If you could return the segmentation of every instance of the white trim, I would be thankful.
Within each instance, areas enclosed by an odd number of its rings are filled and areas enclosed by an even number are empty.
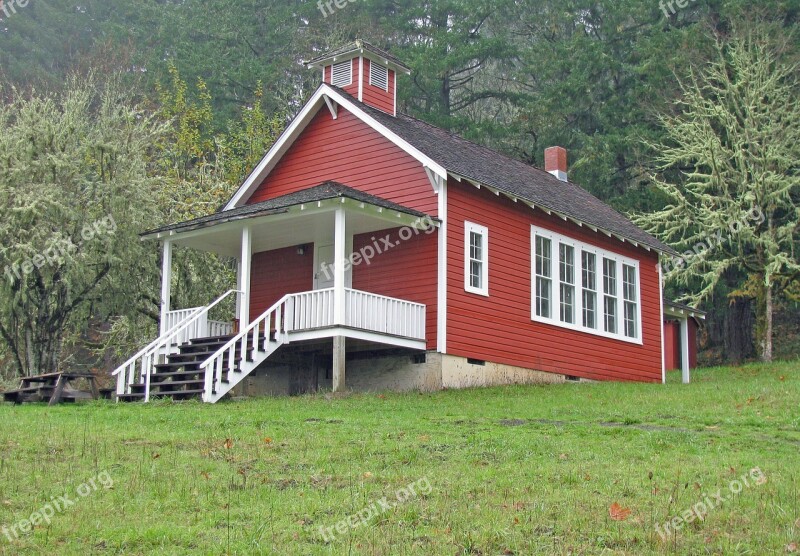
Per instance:
[[[663,286],[664,286],[663,281],[662,267],[661,266],[660,261],[655,265],[658,273],[659,287],[660,322],[660,337],[659,341],[661,346],[662,383],[662,384],[666,384],[666,353],[665,355],[666,346],[664,336],[664,319]]]
[[[398,136],[366,113],[327,84],[322,84],[297,116],[291,123],[226,205],[224,211],[241,206],[264,180],[285,153],[310,122],[324,103],[323,97],[327,95],[332,100],[368,125],[440,177],[446,180],[447,172],[445,168]]]
[[[642,345],[642,316],[641,275],[639,261],[533,225],[531,231],[531,317],[533,321],[636,344]],[[550,318],[542,317],[536,314],[536,235],[550,239],[551,243],[551,281]],[[561,269],[559,253],[559,243],[574,247],[574,324],[565,323],[560,320],[560,297]],[[596,328],[583,327],[583,286],[582,251],[595,254]],[[614,261],[616,265],[616,312],[617,334],[604,331],[604,307],[603,262],[604,258]],[[637,319],[636,338],[627,337],[624,332],[624,303],[623,264],[634,267],[636,271]]]
[[[438,278],[437,301],[437,350],[443,354],[447,353],[448,284],[448,228],[447,224],[448,202],[448,196],[447,181],[443,179],[439,185],[438,197],[438,217],[441,223],[439,228],[438,247]]]
[[[172,256],[173,248],[172,242],[168,240],[163,242],[162,269],[162,278],[160,322],[160,335],[166,334],[167,315],[170,311],[171,299]]]
[[[680,340],[681,350],[681,360],[682,382],[684,384],[690,384],[691,380],[689,353],[689,328],[688,321],[689,317],[687,317],[680,319],[680,332],[681,336]]]
[[[464,270],[464,287],[466,292],[489,297],[489,231],[487,227],[469,221],[465,221],[464,249],[465,253]],[[471,253],[471,233],[479,234],[482,240],[481,251],[482,255],[481,264],[481,287],[475,287],[471,285],[471,264],[472,260]]]
[[[393,77],[394,75],[393,82],[393,116],[397,116],[397,99],[398,95],[397,82],[397,75],[398,75],[397,71],[393,71]]]
[[[332,327],[321,329],[289,333],[286,343],[290,343],[341,336],[351,339],[366,341],[386,345],[390,345],[423,351],[427,349],[426,341],[418,340],[391,335],[372,332],[345,327]]]
[[[345,300],[346,280],[345,270],[347,259],[346,211],[344,207],[339,207],[335,213],[334,238],[334,324],[342,326],[345,322]]]
[[[354,65],[353,62],[354,58],[344,62],[334,63],[331,67],[332,72],[331,79],[331,85],[342,88],[352,85],[353,81],[353,69]],[[335,71],[337,66],[342,66],[349,62],[350,66],[349,77],[348,83],[344,83],[338,84],[335,81],[336,75]]]
[[[241,259],[241,288],[242,296],[240,320],[240,330],[246,329],[249,325],[250,311],[251,289],[252,255],[252,234],[249,226],[245,226],[242,230],[242,235],[241,246],[242,250]]]
[[[333,101],[325,94],[323,97],[328,108],[331,113],[333,121],[334,120],[338,119],[338,105]]]
[[[358,100],[363,103],[363,78],[365,69],[364,66],[364,58],[362,55],[359,59],[359,77]]]

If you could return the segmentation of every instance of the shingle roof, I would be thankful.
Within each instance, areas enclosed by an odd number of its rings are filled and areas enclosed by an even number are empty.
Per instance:
[[[317,66],[324,62],[353,53],[363,51],[370,53],[389,62],[407,71],[411,70],[402,61],[389,53],[363,40],[357,40],[355,41],[330,51],[309,61],[305,62],[305,66]]]
[[[341,94],[345,96],[383,125],[452,173],[494,188],[534,204],[573,218],[583,223],[592,225],[660,251],[675,254],[673,249],[635,225],[629,219],[572,182],[564,182],[545,171],[469,141],[459,136],[407,115],[399,113],[395,117],[360,102],[342,89],[333,87]]]
[[[412,209],[333,181],[328,181],[316,186],[255,204],[242,206],[234,209],[179,223],[166,226],[143,233],[142,236],[149,236],[159,233],[171,231],[188,231],[222,223],[282,212],[286,209],[303,204],[343,197],[375,206],[421,218],[429,217],[425,213]]]

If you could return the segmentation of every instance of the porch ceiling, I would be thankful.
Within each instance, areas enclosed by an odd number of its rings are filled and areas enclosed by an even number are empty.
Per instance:
[[[363,234],[404,226],[419,226],[424,218],[345,197],[300,204],[251,217],[211,224],[201,228],[185,231],[172,230],[154,233],[143,238],[148,239],[170,240],[175,245],[237,258],[241,253],[242,230],[247,226],[251,228],[254,253],[318,242],[332,242],[334,238],[336,208],[343,207],[346,213],[346,234],[351,235]],[[439,222],[432,218],[428,220],[438,226]]]

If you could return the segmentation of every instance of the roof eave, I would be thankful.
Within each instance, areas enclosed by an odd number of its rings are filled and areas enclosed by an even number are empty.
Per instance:
[[[563,213],[540,202],[535,202],[528,198],[506,191],[501,188],[483,183],[476,179],[461,175],[448,170],[448,174],[458,181],[466,180],[477,187],[486,189],[498,195],[502,194],[504,196],[515,202],[522,201],[533,209],[539,208],[549,215],[553,214],[561,218],[566,221],[569,220],[581,227],[585,226],[596,232],[601,232],[610,237],[614,237],[625,243],[629,243],[636,247],[641,247],[648,251],[654,251],[662,255],[675,256],[679,254],[673,249],[665,245],[658,245],[634,239],[622,234],[608,230],[598,225],[581,220],[571,215]]]

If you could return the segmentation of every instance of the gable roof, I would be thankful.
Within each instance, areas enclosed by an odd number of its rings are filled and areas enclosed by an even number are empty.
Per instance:
[[[564,182],[543,170],[467,140],[459,136],[402,113],[393,116],[361,102],[342,89],[323,83],[283,134],[222,210],[234,210],[250,196],[312,119],[326,104],[335,116],[333,103],[339,104],[418,160],[429,171],[442,178],[451,175],[460,181],[464,179],[528,204],[590,228],[646,248],[673,255],[678,254],[675,250],[638,227],[625,216],[572,182]]]
[[[305,62],[306,67],[321,67],[356,54],[378,59],[395,68],[406,73],[410,73],[411,69],[396,57],[364,40],[357,40],[338,48],[330,51],[322,55]]]
[[[675,253],[673,249],[635,225],[626,217],[573,182],[564,182],[543,170],[467,140],[457,135],[402,113],[394,117],[358,101],[346,92],[337,88],[338,92],[347,97],[373,118],[444,167],[452,174],[496,189],[519,199],[572,218],[582,223],[591,225],[662,252]]]
[[[169,225],[140,234],[144,238],[167,232],[184,232],[229,222],[280,213],[286,209],[300,205],[338,198],[346,198],[374,206],[420,218],[431,218],[424,213],[364,192],[334,181],[328,181],[319,185],[258,203],[244,206],[183,222]]]

